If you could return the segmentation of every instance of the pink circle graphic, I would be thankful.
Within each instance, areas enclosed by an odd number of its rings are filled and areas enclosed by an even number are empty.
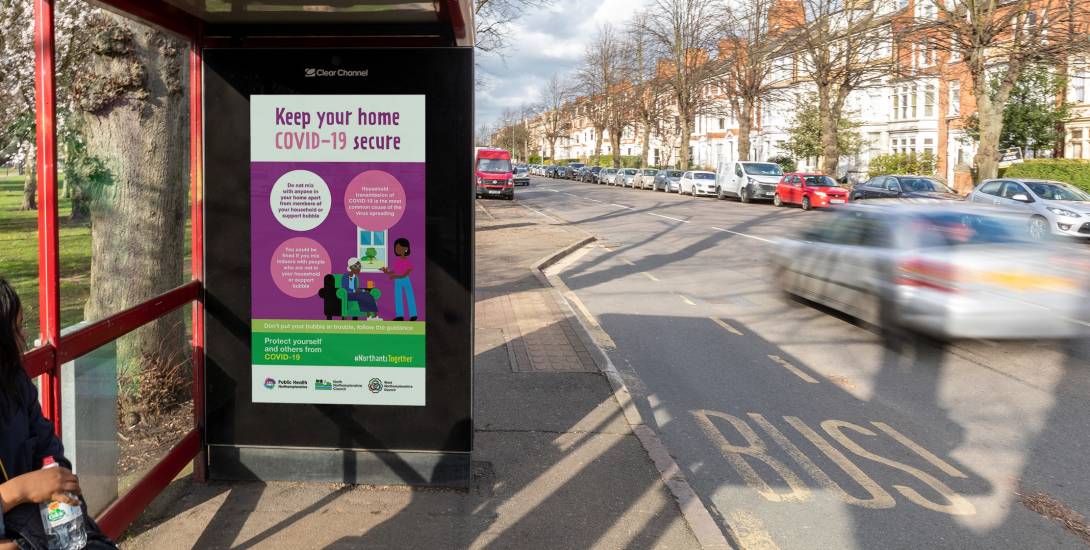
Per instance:
[[[403,186],[393,175],[381,170],[369,170],[359,174],[350,181],[345,191],[344,202],[346,212],[350,220],[359,228],[374,231],[387,230],[398,222],[404,214],[406,206],[405,192]]]
[[[270,263],[270,271],[274,282],[280,291],[294,298],[308,298],[314,296],[323,285],[324,276],[330,272],[331,263],[328,252],[321,244],[312,239],[304,237],[295,237],[282,242],[273,253]]]

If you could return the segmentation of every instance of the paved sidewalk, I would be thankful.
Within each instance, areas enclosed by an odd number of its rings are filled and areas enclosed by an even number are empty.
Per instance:
[[[529,268],[537,261],[583,237],[509,201],[478,201],[476,318],[474,482],[468,491],[287,483],[211,483],[200,487],[181,480],[157,502],[123,543],[124,548],[472,548],[700,548],[645,449],[629,427],[606,379],[598,371],[575,322]]]

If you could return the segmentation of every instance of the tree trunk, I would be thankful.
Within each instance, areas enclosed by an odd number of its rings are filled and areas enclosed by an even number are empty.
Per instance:
[[[752,113],[753,109],[751,103],[743,101],[741,110],[738,114],[738,122],[739,126],[738,133],[738,156],[737,160],[745,161],[750,160]]]
[[[641,168],[647,167],[648,163],[650,132],[650,124],[645,122],[643,125],[641,144]]]
[[[186,206],[187,116],[182,76],[184,72],[184,49],[172,38],[130,20],[110,15],[114,39],[95,52],[83,78],[120,83],[128,87],[109,97],[86,98],[82,103],[89,152],[103,160],[111,171],[114,183],[105,194],[90,205],[92,235],[91,292],[84,311],[87,319],[100,319],[181,285],[183,277],[185,210]],[[137,374],[142,385],[152,382],[184,384],[184,380],[162,379],[163,373],[185,360],[186,353],[183,311],[178,311],[149,324],[117,341],[120,369]]]
[[[690,118],[688,113],[683,114],[679,113],[680,117],[679,146],[679,156],[678,169],[682,171],[687,171],[690,166],[690,162],[689,143],[691,135]]]
[[[830,100],[828,90],[819,92],[819,114],[821,129],[821,156],[819,160],[819,171],[835,178],[839,160],[838,135],[838,113],[834,113]]]
[[[549,159],[555,163],[555,139],[549,139]]]
[[[36,197],[37,193],[37,170],[36,147],[31,146],[25,161],[25,173],[23,197],[20,209],[26,211],[37,209]]]
[[[978,97],[977,101],[979,125],[979,141],[974,159],[977,170],[977,182],[998,176],[999,148],[999,142],[1002,129],[1002,109],[997,109],[996,104],[987,97]]]
[[[609,133],[610,140],[612,147],[612,163],[614,168],[620,168],[621,166],[620,144],[621,138],[621,133],[620,129],[612,128]]]
[[[601,157],[602,135],[604,128],[596,126],[594,127],[595,135],[595,141],[594,158],[593,166],[600,166]]]

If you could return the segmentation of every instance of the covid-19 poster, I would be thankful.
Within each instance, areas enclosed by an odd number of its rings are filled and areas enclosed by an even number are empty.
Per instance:
[[[252,396],[254,402],[425,406],[425,98],[421,95],[255,95],[251,97]]]

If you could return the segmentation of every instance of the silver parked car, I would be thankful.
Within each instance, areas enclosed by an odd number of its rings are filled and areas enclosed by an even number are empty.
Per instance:
[[[1085,251],[1056,243],[1040,243],[1030,240],[1024,229],[1024,219],[996,209],[984,209],[965,204],[876,206],[850,205],[819,221],[796,240],[781,240],[774,246],[771,262],[774,276],[783,290],[841,311],[882,328],[889,335],[905,328],[943,338],[1061,338],[1083,336],[1086,325],[1086,278],[1090,268],[1090,260]]]
[[[633,187],[640,189],[650,189],[654,191],[655,187],[654,183],[658,170],[654,169],[640,169],[633,182]]]
[[[614,184],[624,187],[633,187],[634,179],[639,171],[633,168],[626,168],[618,171],[617,176],[616,174]]]
[[[613,168],[603,168],[598,175],[598,179],[597,183],[602,184],[608,185],[613,183],[613,176],[617,173],[617,169]]]
[[[1052,181],[1020,179],[996,179],[984,181],[972,191],[967,200],[972,203],[998,206],[1011,209],[1030,216],[1028,228],[1031,237],[1038,240],[1050,235],[1090,238],[1090,194],[1068,184]]]

